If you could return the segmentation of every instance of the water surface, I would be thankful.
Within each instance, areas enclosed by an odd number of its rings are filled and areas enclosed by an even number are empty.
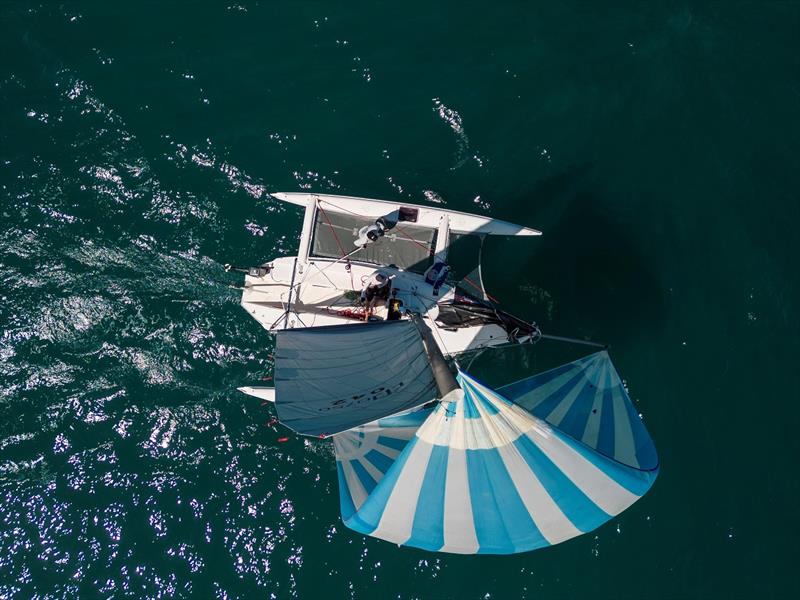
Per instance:
[[[257,2],[234,3],[2,2],[0,10],[0,597],[166,597],[499,598],[784,597],[798,586],[792,572],[798,537],[797,268],[798,181],[800,148],[800,5],[795,2],[587,2],[403,3]],[[541,239],[486,242],[484,279],[506,309],[537,321],[549,331],[606,342],[659,449],[663,470],[650,495],[595,532],[547,550],[510,557],[460,557],[406,549],[351,533],[339,521],[336,475],[330,445],[305,441],[271,424],[274,412],[234,389],[272,375],[270,338],[238,305],[240,279],[223,271],[223,263],[253,264],[296,251],[300,212],[267,197],[268,190],[309,190],[429,203],[511,220],[545,231]],[[571,350],[545,345],[476,362],[475,373],[505,381],[568,356]]]

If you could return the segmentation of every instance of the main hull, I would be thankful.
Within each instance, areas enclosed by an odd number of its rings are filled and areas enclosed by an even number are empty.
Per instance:
[[[375,270],[375,265],[351,263],[348,271],[346,263],[328,259],[314,259],[303,263],[296,257],[282,257],[267,263],[261,276],[246,275],[242,299],[243,308],[268,331],[273,332],[278,329],[362,323],[367,316],[358,301],[361,285]],[[434,296],[432,286],[419,274],[382,266],[381,271],[392,275],[392,292],[403,304],[403,308],[435,322],[439,315],[439,302],[452,302],[455,298],[455,290],[447,284],[441,287],[438,295]],[[457,327],[435,327],[435,340],[444,354],[453,355],[485,347],[508,343],[508,333],[498,324],[491,323],[477,326]],[[384,305],[377,305],[373,317],[380,319],[388,318],[387,309]]]

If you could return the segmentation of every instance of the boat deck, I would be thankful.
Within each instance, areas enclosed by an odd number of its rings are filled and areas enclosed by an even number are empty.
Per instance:
[[[349,271],[346,263],[328,259],[312,259],[304,263],[294,257],[282,257],[272,261],[270,272],[261,277],[246,276],[241,305],[268,331],[286,328],[338,325],[363,320],[364,309],[359,305],[360,291],[364,283],[378,268],[374,265],[351,262]],[[419,314],[433,322],[438,315],[437,302],[454,298],[454,288],[443,285],[438,296],[433,296],[433,288],[418,274],[390,267],[380,267],[381,272],[388,274],[392,280],[392,291],[402,302],[405,309]],[[507,343],[507,333],[498,325],[488,324],[454,329],[435,328],[435,332],[445,354],[454,354],[486,346]],[[387,315],[386,305],[380,302],[372,313],[384,320]]]

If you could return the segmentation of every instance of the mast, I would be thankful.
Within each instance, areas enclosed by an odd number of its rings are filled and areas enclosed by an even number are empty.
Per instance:
[[[433,337],[430,327],[417,314],[411,314],[411,318],[418,330],[422,338],[425,350],[430,362],[431,369],[438,389],[440,398],[444,398],[448,393],[460,388],[448,366],[446,361],[438,345]]]

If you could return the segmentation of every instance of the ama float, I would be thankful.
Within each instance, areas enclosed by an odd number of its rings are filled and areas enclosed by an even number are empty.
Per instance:
[[[501,310],[484,288],[480,265],[484,236],[539,236],[539,231],[496,219],[413,204],[321,194],[276,193],[271,196],[305,209],[298,256],[277,258],[256,268],[227,267],[246,273],[241,305],[275,337],[275,387],[242,387],[243,392],[275,402],[279,421],[299,434],[332,438],[336,457],[342,520],[352,530],[402,545],[461,554],[511,554],[546,547],[591,531],[632,505],[650,489],[660,467],[655,447],[604,346],[543,333],[538,326]],[[458,357],[513,345],[534,343],[541,339],[568,341],[601,348],[581,359],[491,390],[460,367]],[[477,255],[476,269],[453,268],[469,251]]]

